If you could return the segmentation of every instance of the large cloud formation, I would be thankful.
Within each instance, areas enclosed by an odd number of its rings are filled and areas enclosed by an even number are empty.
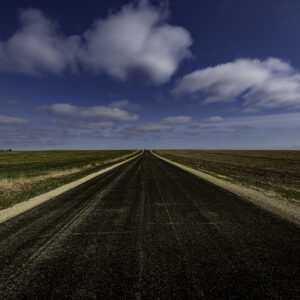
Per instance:
[[[300,106],[300,74],[288,63],[276,58],[269,58],[265,60],[253,59],[239,59],[235,61],[196,71],[186,75],[178,82],[173,92],[175,95],[190,94],[201,94],[204,98],[203,103],[206,104],[217,102],[230,102],[241,99],[245,110],[257,110],[269,108],[286,107],[295,107]]]
[[[0,42],[0,71],[29,74],[39,76],[45,73],[60,74],[68,69],[73,70],[76,68],[76,59],[80,46],[80,36],[74,36],[66,37],[58,32],[56,24],[44,16],[41,11],[34,9],[29,9],[21,12],[20,18],[21,28],[8,40],[4,42]]]
[[[191,55],[188,49],[192,42],[189,32],[181,27],[168,24],[168,11],[162,7],[153,6],[146,0],[133,4],[125,5],[119,12],[110,15],[105,19],[95,21],[93,26],[81,35],[65,36],[60,32],[56,23],[45,16],[39,9],[29,9],[22,11],[20,17],[21,27],[9,40],[0,42],[0,71],[29,74],[38,76],[46,73],[55,74],[60,74],[67,71],[76,72],[81,69],[95,73],[103,72],[122,81],[132,77],[139,77],[146,81],[159,84],[168,81],[177,69],[181,61]]]

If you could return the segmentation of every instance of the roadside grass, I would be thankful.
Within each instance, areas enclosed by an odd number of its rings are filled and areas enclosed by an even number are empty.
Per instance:
[[[290,188],[285,188],[280,186],[276,186],[257,181],[249,179],[242,178],[236,177],[231,177],[233,178],[228,178],[227,180],[232,182],[233,183],[239,183],[245,186],[258,188],[258,189],[272,192],[281,197],[281,198],[288,199],[300,200],[300,191],[295,190]]]
[[[300,201],[300,151],[287,151],[249,150],[156,150],[155,153],[169,159],[201,171],[230,182],[253,188],[270,193],[281,198],[286,199]]]
[[[0,209],[3,209],[36,196],[73,181],[100,170],[116,163],[137,155],[137,152],[133,150],[108,150],[98,151],[35,151],[13,152],[0,152]]]

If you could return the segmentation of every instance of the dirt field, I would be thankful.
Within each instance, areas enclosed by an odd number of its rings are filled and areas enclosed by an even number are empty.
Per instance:
[[[220,176],[225,176],[225,179],[235,181],[248,186],[252,186],[265,189],[287,198],[300,199],[300,151],[272,151],[254,150],[250,151],[246,150],[157,150],[156,153],[167,158],[189,166],[198,169],[217,174]]]

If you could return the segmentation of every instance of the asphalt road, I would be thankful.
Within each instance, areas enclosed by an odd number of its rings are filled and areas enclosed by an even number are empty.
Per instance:
[[[245,299],[296,298],[300,297],[299,266],[299,229],[257,208],[251,204],[196,177],[164,162],[147,152],[140,157],[94,179],[19,216],[0,225],[0,299],[7,299],[189,299],[232,298]]]

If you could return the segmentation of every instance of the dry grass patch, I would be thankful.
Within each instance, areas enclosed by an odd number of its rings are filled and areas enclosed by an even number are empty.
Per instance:
[[[78,179],[91,173],[96,172],[115,163],[126,159],[137,154],[137,152],[132,150],[114,150],[110,151],[40,151],[0,153],[0,209],[6,208],[17,203],[46,192],[67,183]]]

